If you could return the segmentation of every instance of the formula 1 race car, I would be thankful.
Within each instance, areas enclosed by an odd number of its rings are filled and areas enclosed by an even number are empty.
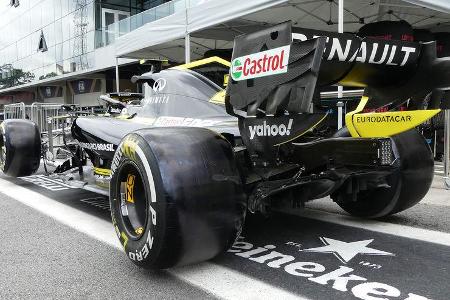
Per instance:
[[[435,43],[422,44],[398,41],[383,41],[346,34],[336,34],[295,29],[293,34],[290,22],[235,38],[229,81],[226,91],[187,66],[133,76],[132,81],[143,85],[143,95],[119,93],[102,96],[109,108],[107,115],[79,117],[72,123],[71,134],[76,143],[66,146],[72,156],[54,171],[63,174],[76,170],[86,178],[86,166],[91,166],[97,181],[102,181],[109,196],[113,225],[128,257],[139,266],[150,268],[166,268],[208,260],[227,250],[234,242],[241,231],[246,213],[269,213],[271,209],[300,207],[308,201],[329,196],[343,209],[354,216],[376,218],[400,212],[416,204],[426,195],[433,178],[433,158],[429,147],[416,127],[439,112],[441,103],[438,91],[450,87],[450,60],[436,59]],[[32,121],[5,120],[0,127],[0,166],[3,173],[12,176],[29,176],[38,169],[42,157],[40,132]],[[319,89],[339,83],[348,86],[364,87],[365,91],[358,107],[346,115],[346,127],[331,133],[325,133],[319,129],[329,113],[320,106]],[[363,112],[390,104],[391,110],[386,112]],[[407,110],[397,111],[398,106],[408,101]],[[423,100],[431,92],[433,99],[424,105]]]

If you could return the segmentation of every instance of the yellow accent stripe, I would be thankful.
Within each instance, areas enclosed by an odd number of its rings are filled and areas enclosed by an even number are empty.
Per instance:
[[[94,167],[93,170],[94,170],[94,174],[100,175],[107,176],[111,175],[111,170],[109,169]]]
[[[357,108],[354,111],[347,113],[345,117],[346,125],[352,137],[363,137],[367,138],[386,137],[392,136],[406,131],[416,127],[434,116],[441,111],[440,109],[430,110],[395,111],[392,111],[380,113],[373,112],[369,113],[361,113],[368,102],[369,98],[363,95]]]
[[[224,105],[225,103],[225,99],[226,91],[224,90],[222,90],[218,92],[208,101],[211,103],[217,104],[221,104]]]
[[[216,56],[212,56],[214,57],[211,57],[199,60],[189,63],[177,66],[170,68],[171,69],[183,70],[198,67],[206,64],[213,63],[218,63],[223,65],[227,67],[231,67],[231,63],[228,61]]]
[[[396,111],[380,113],[367,113],[354,115],[352,121],[354,127],[360,136],[369,138],[384,137],[392,136],[414,128],[431,118],[441,111],[439,108],[434,110],[423,110],[401,111]]]
[[[360,101],[356,109],[353,111],[346,114],[345,119],[346,125],[352,137],[360,137],[353,123],[353,115],[359,113],[363,110],[367,103],[369,99],[367,96],[362,96]]]
[[[277,144],[273,146],[278,146],[284,144],[285,144],[294,140],[302,136],[308,132],[312,130],[320,124],[328,115],[329,114],[325,114],[320,120],[308,129],[296,136],[288,140],[278,144]]]

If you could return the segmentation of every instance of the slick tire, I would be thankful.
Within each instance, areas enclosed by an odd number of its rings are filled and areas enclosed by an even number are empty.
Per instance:
[[[4,120],[0,125],[0,169],[4,174],[15,177],[29,176],[36,172],[40,165],[41,151],[41,140],[39,130],[35,123],[29,120],[15,119]]]
[[[410,208],[419,202],[427,193],[431,185],[434,174],[434,164],[432,152],[422,135],[414,129],[392,137],[395,144],[400,161],[400,168],[386,178],[387,184],[391,187],[373,189],[359,192],[356,201],[352,201],[350,194],[341,193],[342,198],[337,202],[340,207],[350,214],[355,216],[369,218],[377,218],[394,214]]]
[[[246,207],[246,197],[243,190],[239,173],[235,163],[232,147],[225,138],[207,129],[195,128],[154,128],[136,131],[128,135],[122,140],[115,153],[111,168],[112,176],[110,186],[110,204],[113,225],[128,258],[141,267],[152,269],[162,269],[204,261],[210,259],[227,250],[234,242],[238,236],[243,224]]]

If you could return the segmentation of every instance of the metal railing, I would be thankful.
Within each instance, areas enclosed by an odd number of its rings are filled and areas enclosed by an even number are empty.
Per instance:
[[[68,126],[62,122],[67,123],[68,119],[63,117],[68,116],[67,111],[63,108],[63,104],[53,103],[40,103],[36,102],[31,105],[31,113],[30,120],[36,123],[41,133],[46,133],[51,130],[54,133],[61,132],[62,129]]]
[[[36,102],[30,105],[26,105],[22,102],[18,103],[10,104],[4,106],[4,119],[28,119],[34,122],[38,127],[46,149],[46,155],[48,160],[54,160],[55,154],[55,149],[64,145],[64,141],[63,134],[68,134],[77,111],[82,109],[77,105],[73,105],[74,110],[69,113],[64,107],[64,104],[54,103],[42,103]]]
[[[26,113],[25,104],[22,102],[18,103],[10,104],[4,106],[4,119],[25,119],[26,117]]]

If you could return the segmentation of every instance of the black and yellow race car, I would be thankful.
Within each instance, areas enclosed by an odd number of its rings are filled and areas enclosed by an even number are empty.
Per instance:
[[[76,143],[70,149],[71,157],[54,171],[61,174],[77,168],[82,174],[87,169],[82,166],[92,166],[93,174],[107,182],[104,192],[109,195],[113,225],[128,257],[139,266],[150,268],[166,268],[207,260],[227,250],[239,235],[247,213],[268,213],[275,208],[296,208],[308,201],[329,196],[348,213],[359,217],[376,218],[396,213],[413,206],[425,196],[433,178],[433,156],[423,136],[414,128],[440,111],[442,91],[450,87],[449,60],[436,58],[435,45],[396,41],[382,41],[348,35],[302,31],[293,33],[289,22],[235,38],[232,63],[214,60],[230,68],[228,86],[224,89],[192,68],[202,66],[199,62],[133,77],[133,82],[142,84],[143,94],[118,93],[102,96],[109,108],[108,115],[79,117],[72,123],[71,134]],[[35,124],[28,120],[5,120],[0,127],[0,166],[5,175],[26,176],[36,172],[41,162],[41,136]],[[329,112],[320,106],[320,88],[338,83],[342,85],[364,87],[365,92],[356,110],[346,114],[346,127],[331,133],[320,129]],[[380,113],[366,111],[390,104],[392,110]],[[423,100],[431,92],[433,99],[424,105]],[[400,111],[395,108],[406,104],[408,109]],[[210,73],[217,79],[224,76]]]

